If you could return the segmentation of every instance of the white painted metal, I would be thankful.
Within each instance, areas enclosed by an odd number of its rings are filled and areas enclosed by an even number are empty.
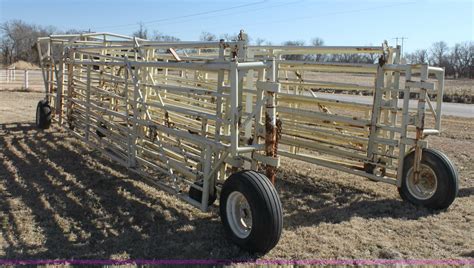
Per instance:
[[[235,235],[242,239],[244,239],[249,236],[252,229],[252,212],[249,204],[247,200],[243,194],[239,192],[235,191],[230,193],[227,200],[226,207],[227,219],[230,227]]]
[[[54,36],[39,39],[38,44],[47,98],[54,110],[55,120],[70,129],[73,134],[119,163],[146,177],[154,183],[205,211],[208,207],[208,199],[219,192],[218,182],[244,166],[250,167],[252,154],[260,152],[259,162],[268,166],[278,164],[274,157],[264,157],[265,138],[249,145],[248,140],[252,137],[244,135],[244,128],[250,129],[263,124],[259,115],[263,113],[267,99],[264,95],[259,99],[250,98],[246,104],[243,97],[243,78],[249,72],[260,72],[275,65],[264,61],[252,62],[242,62],[231,56],[236,48],[242,51],[236,53],[244,60],[244,40],[232,43],[215,42],[207,43],[186,42],[173,44],[166,44],[108,34]],[[211,61],[193,61],[185,62],[160,58],[161,54],[173,46],[179,54],[183,51],[217,51],[220,56]],[[187,197],[189,187],[199,189],[202,194],[200,202]],[[254,114],[247,114],[243,108],[250,105]],[[251,76],[247,87],[256,87]],[[119,41],[110,41],[114,38],[127,39]],[[273,90],[273,86],[267,86],[268,90]],[[268,83],[262,80],[259,85]]]
[[[427,146],[424,136],[440,133],[442,97],[444,86],[444,69],[434,67],[400,64],[400,47],[394,48],[385,45],[370,47],[328,47],[248,46],[244,38],[234,42],[186,42],[164,43],[105,33],[51,36],[37,40],[47,98],[53,106],[59,124],[73,127],[73,133],[112,158],[160,186],[203,210],[207,209],[209,196],[219,192],[219,182],[237,169],[248,168],[257,169],[259,163],[265,165],[269,177],[274,177],[279,155],[366,177],[372,180],[401,185],[404,157],[411,149],[416,151],[415,175],[420,159],[421,149]],[[378,63],[339,63],[288,59],[296,55],[355,54],[376,54],[380,57]],[[343,91],[374,95],[373,104],[362,104],[317,96],[320,90]],[[373,79],[372,85],[323,78],[327,75],[337,78],[340,74],[361,75]],[[201,201],[192,200],[185,193],[190,186],[202,191]],[[425,125],[425,114],[434,114],[434,126]],[[409,103],[418,102],[417,111],[409,110]],[[427,79],[430,73],[436,76],[435,83]],[[402,93],[404,98],[401,107],[397,102]],[[436,96],[436,100],[431,104],[429,96]],[[61,53],[60,59],[52,58]]]

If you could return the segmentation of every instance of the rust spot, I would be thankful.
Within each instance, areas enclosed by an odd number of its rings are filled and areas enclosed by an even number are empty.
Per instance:
[[[266,156],[275,157],[277,156],[278,142],[278,138],[277,125],[273,125],[271,116],[267,113],[265,115],[265,127],[266,131],[265,136],[265,148]],[[275,184],[276,174],[276,167],[268,165],[266,167],[266,174],[273,184]],[[280,124],[281,127],[281,121],[279,124]]]

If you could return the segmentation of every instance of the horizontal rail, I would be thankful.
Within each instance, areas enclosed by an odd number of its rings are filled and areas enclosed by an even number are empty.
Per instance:
[[[267,55],[269,51],[272,55],[287,55],[310,54],[350,54],[363,53],[380,54],[384,52],[383,47],[379,46],[249,46],[249,50],[256,55]]]

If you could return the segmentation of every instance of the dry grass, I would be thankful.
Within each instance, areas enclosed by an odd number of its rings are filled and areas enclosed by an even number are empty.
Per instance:
[[[474,224],[474,124],[473,119],[448,118],[444,120],[445,131],[442,136],[429,138],[432,147],[442,149],[458,166],[460,174],[460,195],[448,210],[435,212],[402,202],[393,186],[371,182],[359,177],[287,159],[282,162],[276,185],[284,207],[284,228],[280,244],[265,256],[249,255],[226,240],[221,226],[216,206],[211,213],[203,213],[172,196],[156,189],[122,167],[103,157],[96,151],[59,129],[54,128],[39,132],[31,122],[34,117],[34,107],[41,94],[10,92],[2,92],[0,96],[0,181],[0,259],[62,259],[66,258],[85,259],[161,259],[165,258],[208,259],[262,259],[377,258],[474,258],[473,230]]]
[[[29,70],[40,69],[40,66],[37,65],[32,63],[21,60],[18,61],[9,65],[8,68],[14,68],[18,70]]]

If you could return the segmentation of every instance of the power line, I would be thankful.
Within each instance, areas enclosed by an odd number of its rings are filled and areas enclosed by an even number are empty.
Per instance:
[[[184,18],[188,18],[198,16],[204,15],[221,12],[224,11],[236,9],[245,7],[258,5],[269,1],[267,0],[262,0],[262,1],[251,3],[239,5],[231,7],[212,10],[201,12],[189,14],[181,16],[172,17],[154,20],[146,21],[142,23],[144,24],[148,24],[160,22],[170,21]],[[131,26],[135,26],[138,24],[134,23],[132,24],[128,24],[116,25],[108,26],[94,27],[97,29],[103,29],[107,28],[111,29],[127,27]]]
[[[350,10],[340,11],[331,12],[320,14],[316,14],[309,16],[301,16],[292,18],[269,21],[268,21],[257,23],[252,23],[251,26],[260,25],[274,24],[297,21],[300,20],[316,19],[320,17],[325,17],[329,16],[345,14],[356,13],[374,10],[388,8],[392,7],[405,5],[414,3],[416,2],[405,2],[403,3],[398,3],[380,6],[375,6],[366,8]],[[230,26],[228,27],[232,27],[234,26]]]
[[[330,12],[323,14],[317,14],[317,17],[323,17],[343,14],[361,12],[392,7],[397,6],[410,4],[414,2],[404,2],[406,3],[401,3],[379,6],[371,7],[362,9],[348,10],[342,11]],[[276,20],[258,23],[252,23],[251,26],[260,25],[264,25],[272,23],[281,23],[289,21],[302,20],[311,19],[315,18],[313,14],[313,16],[299,17],[280,20]],[[303,2],[305,0],[298,0],[281,4],[277,4],[263,7],[255,8],[249,11],[241,11],[226,14],[238,14],[244,12],[250,12],[282,6],[287,5],[293,5],[299,2]],[[160,26],[187,22],[195,19],[186,19],[188,20],[183,20],[176,22],[160,23]],[[232,25],[227,27],[240,27],[245,29],[247,27],[239,23],[239,25]],[[209,18],[221,16],[221,15],[227,15],[225,14],[221,14],[213,16],[207,16],[204,18]],[[132,24],[135,26],[137,24]]]
[[[247,10],[235,12],[228,12],[216,15],[211,16],[207,16],[199,18],[200,19],[207,19],[228,15],[232,15],[244,13],[250,13],[255,12],[261,10],[265,10],[277,7],[285,6],[290,5],[294,5],[294,4],[303,2],[306,0],[297,0],[295,1],[283,3],[267,6],[256,8],[250,9],[252,10]],[[181,24],[179,23],[184,23],[195,20],[197,18],[190,18],[192,19],[188,19],[170,22],[164,23],[160,23],[159,26],[172,25]],[[136,26],[136,24],[133,25]]]

